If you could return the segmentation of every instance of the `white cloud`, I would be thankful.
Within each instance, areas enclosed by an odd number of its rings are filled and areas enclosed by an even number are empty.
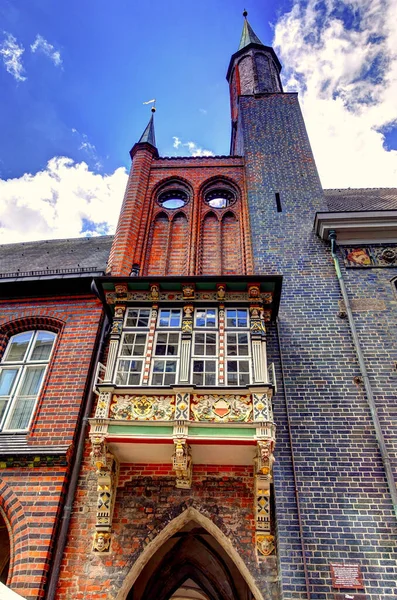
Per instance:
[[[55,50],[54,46],[48,42],[45,38],[38,34],[37,34],[36,38],[34,42],[30,47],[32,52],[39,52],[45,54],[53,62],[55,66],[62,66],[62,61],[61,56],[59,51]]]
[[[291,11],[283,15],[275,25],[274,47],[284,66],[284,91],[299,91],[300,101],[319,172],[324,187],[378,187],[397,186],[397,150],[387,151],[384,147],[384,136],[382,132],[393,124],[397,125],[396,110],[397,86],[397,0],[325,0],[321,3],[316,0],[294,0]]]
[[[200,147],[194,142],[190,141],[184,143],[177,137],[173,135],[173,147],[177,149],[181,148],[186,148],[191,156],[197,157],[210,156],[215,156],[214,152]]]
[[[3,62],[6,69],[17,81],[24,81],[27,79],[23,74],[24,70],[22,62],[22,56],[25,50],[23,46],[18,44],[16,38],[10,33],[5,32],[6,38],[0,45],[0,56],[2,56]]]
[[[19,178],[7,180],[0,180],[0,196],[2,200],[0,207],[0,244],[29,240],[50,239],[76,237],[83,234],[84,225],[89,224],[89,234],[113,233],[116,226],[127,180],[127,174],[124,168],[119,168],[109,175],[102,175],[91,172],[85,162],[75,163],[72,159],[64,157],[53,157],[44,170],[33,174],[25,174]]]
[[[208,113],[209,112],[205,109],[201,108],[199,108],[199,112],[204,115],[207,115]]]

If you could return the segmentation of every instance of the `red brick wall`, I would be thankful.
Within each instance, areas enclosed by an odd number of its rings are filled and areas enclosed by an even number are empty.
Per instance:
[[[29,446],[48,446],[48,456],[33,457],[30,462],[18,463],[19,457],[15,454],[13,466],[9,454],[0,459],[0,504],[11,526],[13,543],[11,570],[9,580],[10,587],[26,598],[42,598],[57,524],[67,481],[68,467],[65,456],[55,459],[51,455],[51,445],[72,446],[87,383],[87,378],[102,315],[102,306],[96,298],[90,296],[44,299],[20,300],[0,302],[0,347],[3,352],[10,336],[18,332],[40,328],[57,332],[57,341],[27,439]]]
[[[238,191],[238,196],[233,208],[236,218],[236,225],[238,245],[235,249],[233,274],[252,274],[252,256],[243,159],[236,157],[199,157],[193,158],[157,159],[145,147],[136,151],[133,163],[109,263],[112,276],[129,275],[134,263],[140,265],[140,273],[145,275],[178,274],[182,273],[176,265],[186,264],[185,274],[189,275],[214,273],[213,264],[210,271],[203,271],[200,260],[203,243],[202,237],[202,223],[208,207],[203,200],[203,189],[210,180],[214,181],[218,178],[233,184]],[[180,180],[191,189],[191,196],[188,203],[179,210],[166,210],[156,202],[156,192],[160,185],[173,179]],[[221,221],[228,209],[219,209],[215,212]],[[167,226],[164,217],[158,218],[159,214],[168,216],[169,222]],[[230,273],[233,264],[230,259],[227,269]],[[185,215],[186,221],[184,226],[180,215]],[[217,259],[222,267],[222,261],[219,253]]]
[[[62,566],[57,600],[83,599],[98,600],[115,598],[131,567],[148,542],[156,537],[170,521],[179,515],[186,507],[191,506],[210,519],[230,540],[251,572],[256,575],[256,562],[254,554],[253,471],[249,466],[222,466],[194,465],[192,489],[184,490],[175,488],[175,477],[169,464],[122,464],[113,522],[113,538],[110,556],[93,554],[91,548],[95,525],[96,499],[96,482],[93,470],[89,463],[87,447],[87,458],[80,480],[78,495],[74,504],[70,533]]]
[[[173,219],[171,225],[170,245],[169,247],[168,260],[167,275],[187,275],[187,269],[188,265],[187,261],[188,255],[188,247],[186,242],[189,238],[188,222],[184,213],[178,213]]]

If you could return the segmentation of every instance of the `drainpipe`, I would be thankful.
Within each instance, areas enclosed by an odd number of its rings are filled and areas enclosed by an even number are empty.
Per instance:
[[[306,549],[303,534],[302,520],[301,515],[299,494],[298,483],[295,462],[293,440],[288,398],[285,380],[284,364],[282,350],[278,316],[276,322],[276,328],[280,361],[282,380],[288,427],[289,440],[291,451],[291,460],[293,473],[295,497],[297,509],[297,513],[302,557],[307,599],[311,600],[310,586],[306,556]]]
[[[89,384],[85,396],[85,404],[84,413],[80,425],[77,444],[73,462],[67,494],[61,518],[61,523],[58,536],[56,541],[51,571],[49,577],[46,596],[46,600],[55,600],[59,576],[63,555],[66,544],[72,510],[74,500],[83,456],[88,420],[92,411],[95,395],[93,390],[96,367],[99,361],[108,329],[109,323],[109,319],[106,310],[98,341],[95,359],[90,366],[90,371]],[[93,280],[91,288],[102,303],[103,301]]]
[[[397,490],[396,485],[391,467],[390,461],[377,411],[372,388],[369,378],[353,316],[348,296],[336,251],[336,232],[333,230],[329,232],[329,238],[331,245],[331,253],[333,260],[347,314],[354,345],[358,360],[373,424],[375,429],[376,437],[381,455],[395,515],[397,519]]]

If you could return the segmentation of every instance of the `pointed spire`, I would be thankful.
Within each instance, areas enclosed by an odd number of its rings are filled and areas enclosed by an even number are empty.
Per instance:
[[[155,147],[156,147],[155,135],[154,124],[154,115],[155,109],[153,106],[152,110],[152,114],[148,124],[138,142],[139,143],[148,143]]]
[[[245,9],[243,13],[244,19],[244,23],[238,51],[252,43],[263,45],[259,38],[257,37],[249,23],[247,19],[248,12]]]
[[[152,114],[148,124],[145,129],[140,138],[138,142],[134,144],[134,145],[130,151],[131,158],[133,158],[136,153],[139,149],[149,149],[154,156],[158,157],[158,151],[156,145],[154,125],[154,114],[157,109],[153,106],[151,109]]]

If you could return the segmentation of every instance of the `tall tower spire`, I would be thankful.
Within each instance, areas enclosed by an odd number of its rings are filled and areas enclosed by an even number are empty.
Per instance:
[[[232,55],[226,77],[229,83],[232,119],[232,138],[231,153],[235,152],[235,136],[238,118],[240,96],[256,96],[262,94],[271,94],[283,92],[280,77],[281,65],[272,47],[265,46],[254,32],[247,19],[247,11],[243,11],[244,23],[238,51]]]

